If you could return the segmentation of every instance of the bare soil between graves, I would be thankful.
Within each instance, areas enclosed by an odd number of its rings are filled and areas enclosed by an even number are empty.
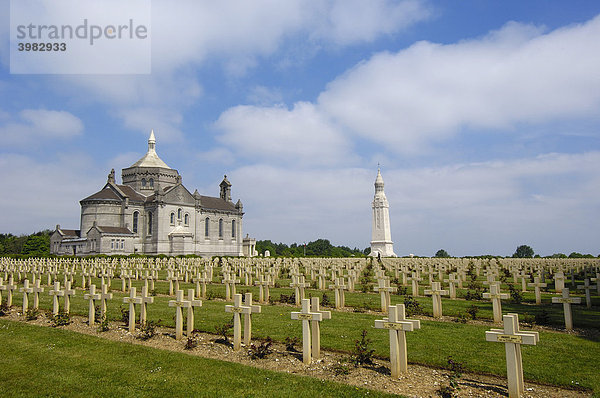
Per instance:
[[[355,367],[348,363],[348,354],[322,350],[321,358],[308,366],[303,364],[301,352],[287,351],[285,345],[275,342],[271,347],[272,353],[262,359],[251,359],[245,346],[239,351],[234,351],[231,345],[223,342],[218,335],[198,332],[194,334],[197,345],[192,349],[185,349],[187,338],[177,341],[172,328],[162,327],[156,328],[156,335],[148,340],[141,340],[127,331],[126,327],[120,322],[110,322],[108,332],[98,332],[97,325],[93,327],[87,326],[87,318],[72,316],[70,325],[59,327],[67,330],[115,341],[134,344],[236,363],[254,367],[303,376],[308,376],[384,392],[404,395],[408,397],[439,397],[439,389],[449,384],[449,371],[409,363],[409,372],[398,379],[391,379],[389,368],[389,362],[375,359],[373,366]],[[470,373],[464,373],[459,381],[460,390],[456,395],[462,397],[504,397],[508,396],[506,379],[493,376]],[[524,397],[591,397],[591,392],[578,391],[527,382]],[[13,310],[5,319],[41,326],[51,327],[50,321],[45,314],[41,314],[37,320],[28,321],[18,312]],[[261,341],[253,341],[258,345]]]

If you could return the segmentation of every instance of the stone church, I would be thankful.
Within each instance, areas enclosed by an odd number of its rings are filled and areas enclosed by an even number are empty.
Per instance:
[[[231,185],[226,176],[220,184],[220,197],[203,196],[196,191],[192,194],[182,183],[182,179],[177,170],[171,168],[157,155],[155,135],[151,131],[147,153],[133,165],[122,170],[122,184],[116,184],[114,168],[109,174],[107,182],[101,190],[81,200],[80,230],[66,230],[57,225],[50,239],[51,253],[60,255],[129,254],[157,254],[178,255],[195,254],[205,257],[216,256],[253,256],[255,240],[242,237],[243,206],[240,200],[233,204],[231,197]]]

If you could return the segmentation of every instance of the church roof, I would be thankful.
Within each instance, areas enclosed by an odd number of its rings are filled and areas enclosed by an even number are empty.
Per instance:
[[[155,149],[155,145],[156,141],[152,129],[148,142],[148,151],[144,156],[130,167],[155,167],[164,168],[171,169],[157,154]]]
[[[133,234],[128,228],[124,227],[102,226],[96,226],[96,227],[101,233],[112,234],[127,235],[131,235]]]
[[[95,200],[107,200],[122,201],[124,198],[107,184],[103,189],[83,199],[82,201]],[[132,188],[126,185],[115,185],[118,189],[132,201],[143,202],[146,200],[146,197],[140,194]]]
[[[63,229],[58,229],[59,233],[65,237],[75,238],[76,237],[80,237],[80,232],[79,230]]]
[[[215,210],[236,211],[237,210],[234,204],[226,201],[220,198],[214,197],[204,196],[200,196],[200,203],[203,208]]]
[[[82,201],[93,200],[109,200],[122,201],[122,198],[112,189],[107,185],[101,190],[83,199],[82,200]]]

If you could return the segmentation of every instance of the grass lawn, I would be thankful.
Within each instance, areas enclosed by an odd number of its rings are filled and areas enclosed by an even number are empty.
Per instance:
[[[77,397],[284,397],[360,397],[365,396],[384,397],[389,395],[316,379],[263,370],[232,363],[111,341],[63,330],[34,326],[0,319],[0,365],[0,397],[62,396]]]
[[[409,362],[441,367],[445,365],[448,357],[463,363],[467,370],[504,376],[506,372],[504,348],[502,344],[485,342],[485,332],[492,326],[432,321],[422,321],[420,330],[407,334]],[[540,341],[537,346],[523,346],[524,375],[526,380],[571,387],[579,386],[591,389],[600,397],[600,379],[596,365],[600,354],[600,340],[597,333],[593,338],[547,331],[540,333]],[[333,311],[332,320],[325,320],[321,326],[323,348],[350,353],[363,328],[367,331],[376,355],[382,358],[389,358],[389,350],[387,332],[373,328],[375,319],[381,319],[382,315],[359,312]],[[287,337],[301,337],[301,322],[290,320],[290,313],[296,307],[277,305],[263,305],[261,314],[253,315],[253,337],[262,338],[269,336],[278,341],[282,341]],[[225,302],[217,300],[204,300],[203,308],[196,309],[196,328],[204,332],[215,333],[215,327],[229,321],[232,315],[224,312]],[[532,305],[533,293],[527,293],[523,304],[503,303],[503,313],[514,312],[521,314],[521,321],[524,313],[534,314],[544,309],[548,312],[551,325],[563,325],[562,305],[549,305],[551,294],[543,293],[543,306]],[[443,300],[444,315],[455,316],[473,304],[480,308],[478,316],[485,319],[492,319],[492,306],[489,301]],[[154,304],[149,305],[148,320],[162,320],[163,325],[174,327],[174,309],[168,306],[168,301],[174,297],[156,296]],[[583,305],[573,306],[574,326],[597,330],[600,326],[600,313],[596,307],[588,309]],[[357,308],[379,308],[379,294],[346,293],[346,305]],[[108,302],[108,318],[115,321],[121,318],[120,306],[127,308],[122,302],[123,293],[117,291],[122,286],[117,278],[113,283],[114,299]],[[87,316],[88,303],[83,300],[83,291],[78,290],[71,303],[71,313]],[[209,285],[209,296],[224,296],[224,285]],[[51,298],[46,291],[40,297],[41,308],[47,310],[51,309]],[[167,295],[169,283],[156,281],[156,292]],[[289,288],[273,288],[270,293],[273,297],[294,292]],[[427,313],[431,313],[431,298],[417,298]],[[238,292],[251,291],[258,299],[258,287],[238,286]],[[392,304],[403,302],[404,296],[392,295]],[[21,294],[15,294],[14,305],[19,306],[21,302]],[[322,291],[308,290],[307,294],[322,296]],[[181,283],[180,288],[185,289],[194,287],[191,283]],[[134,281],[140,292],[141,281]],[[593,296],[594,304],[598,303],[598,296]],[[333,301],[333,294],[329,290],[328,297]],[[98,287],[100,280],[94,280]],[[280,281],[284,287],[287,281]]]

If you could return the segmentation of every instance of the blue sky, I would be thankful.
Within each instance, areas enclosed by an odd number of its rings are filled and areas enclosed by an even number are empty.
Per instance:
[[[456,256],[486,254],[511,255],[519,244],[530,244],[538,254],[581,252],[599,255],[600,179],[600,3],[591,1],[322,1],[151,1],[152,73],[148,75],[10,75],[9,38],[9,1],[0,0],[0,159],[3,193],[0,197],[0,232],[28,233],[60,224],[66,228],[79,228],[79,200],[101,188],[110,169],[127,167],[144,154],[150,129],[155,129],[158,153],[167,164],[179,170],[188,189],[215,196],[224,173],[232,183],[232,196],[245,204],[244,232],[256,238],[288,243],[326,238],[337,244],[363,248],[370,245],[372,185],[380,162],[389,203],[396,254],[432,255],[441,247]]]

